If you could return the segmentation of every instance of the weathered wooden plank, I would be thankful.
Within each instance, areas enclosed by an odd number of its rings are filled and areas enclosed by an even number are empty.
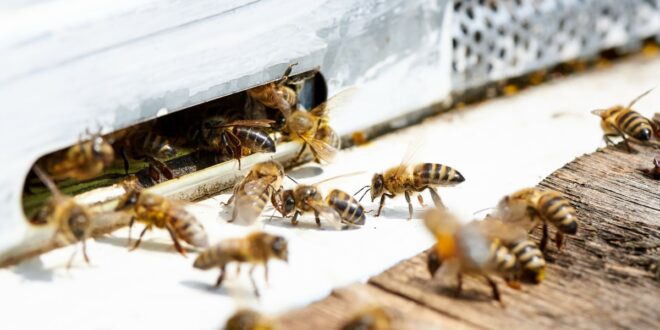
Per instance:
[[[505,308],[491,299],[489,286],[472,279],[466,279],[462,296],[455,298],[453,288],[443,287],[431,279],[425,264],[427,251],[404,261],[370,280],[368,285],[356,285],[334,292],[331,296],[304,309],[284,315],[281,320],[287,329],[318,328],[336,328],[367,301],[396,309],[407,318],[402,323],[405,327],[430,328],[468,328],[507,329],[572,327],[580,329],[613,328],[656,329],[660,324],[658,309],[660,302],[660,182],[643,176],[639,169],[648,167],[658,150],[638,147],[639,152],[630,155],[617,148],[607,148],[579,158],[558,170],[541,182],[540,186],[557,190],[566,194],[575,205],[580,219],[580,227],[577,235],[568,239],[564,249],[560,252],[552,246],[548,252],[549,264],[545,281],[537,286],[525,286],[520,292],[500,284]],[[537,240],[540,236],[540,229],[532,234]]]
[[[426,253],[405,261],[370,280],[371,284],[417,302],[444,314],[484,328],[545,328],[570,327],[583,329],[592,328],[658,328],[660,321],[658,306],[660,302],[660,280],[657,275],[660,241],[660,182],[643,176],[637,169],[647,167],[657,151],[650,148],[639,148],[639,153],[629,154],[615,148],[607,148],[579,158],[561,168],[541,182],[540,186],[554,189],[565,193],[575,205],[580,219],[580,226],[577,236],[569,238],[566,246],[560,253],[553,248],[549,252],[550,259],[546,280],[538,286],[527,286],[520,292],[501,286],[506,307],[502,308],[490,299],[490,290],[485,284],[468,281],[462,298],[453,298],[451,289],[441,288],[431,282],[424,263]],[[532,235],[538,238],[541,232],[537,231]]]

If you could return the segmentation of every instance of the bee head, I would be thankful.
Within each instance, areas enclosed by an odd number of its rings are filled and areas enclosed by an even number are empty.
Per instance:
[[[295,209],[295,199],[293,190],[289,189],[282,191],[281,203],[282,215],[286,217],[287,216],[292,213]]]
[[[131,189],[129,188],[126,194],[119,199],[117,207],[116,206],[115,211],[125,210],[126,209],[132,207],[136,204],[139,197],[139,192],[135,189]]]
[[[89,228],[90,230],[91,220],[88,213],[80,206],[76,206],[72,208],[68,218],[67,223],[71,232],[76,239],[79,240],[86,238]]]
[[[99,135],[93,137],[91,142],[92,146],[91,150],[94,158],[102,161],[105,166],[109,166],[114,159],[114,150],[111,145],[107,142]]]
[[[384,179],[382,174],[375,174],[372,178],[370,190],[372,202],[383,194],[384,183]]]
[[[276,257],[286,262],[288,261],[288,244],[285,238],[280,236],[274,236],[272,241],[270,247],[275,257]]]

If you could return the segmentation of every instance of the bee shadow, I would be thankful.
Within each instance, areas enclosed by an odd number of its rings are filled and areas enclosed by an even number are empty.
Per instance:
[[[303,167],[300,167],[290,171],[286,174],[296,180],[299,180],[312,177],[318,176],[322,174],[323,173],[323,169],[321,167],[317,166],[307,166]]]
[[[167,242],[155,241],[148,239],[143,239],[139,246],[137,250],[143,250],[159,252],[166,253],[173,253],[177,254],[179,253],[175,250],[173,242]],[[118,237],[112,236],[105,236],[107,237],[97,238],[96,241],[100,243],[104,243],[112,245],[129,249],[128,241],[127,238]],[[185,251],[191,253],[198,252],[197,250],[193,249],[182,244]],[[136,240],[134,238],[131,242],[130,247],[131,247],[135,244]]]
[[[313,217],[311,218],[304,217],[297,220],[299,221],[297,225],[293,225],[290,218],[287,218],[274,216],[274,217],[266,219],[262,221],[263,225],[268,225],[285,228],[292,228],[308,230],[325,230],[336,231],[321,220],[321,226],[319,227],[316,223]]]
[[[183,280],[178,282],[185,287],[205,292],[212,294],[225,296],[229,296],[230,294],[226,288],[221,286],[222,287],[217,288],[211,284],[205,282],[190,280]]]
[[[408,220],[409,214],[407,207],[400,208],[396,208],[384,208],[380,214],[379,218],[388,219]],[[421,219],[426,209],[428,208],[416,207],[413,210],[413,215],[411,220],[416,220]]]
[[[51,269],[44,268],[44,264],[40,258],[34,258],[19,264],[13,268],[13,272],[21,277],[25,280],[32,281],[49,282],[53,282],[53,270]]]
[[[412,280],[414,284],[424,290],[429,290],[436,294],[445,296],[449,298],[466,301],[479,302],[489,302],[494,301],[490,293],[489,287],[485,284],[483,284],[486,291],[481,290],[478,288],[463,288],[459,295],[456,295],[456,287],[438,284],[426,279],[417,278]]]

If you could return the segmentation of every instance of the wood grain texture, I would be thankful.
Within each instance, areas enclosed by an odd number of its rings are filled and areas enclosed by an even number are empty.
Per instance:
[[[463,294],[455,299],[453,287],[446,287],[431,279],[425,265],[427,251],[404,261],[369,280],[369,285],[379,290],[366,290],[378,302],[384,304],[403,298],[434,311],[437,317],[429,319],[437,325],[453,328],[457,325],[468,327],[492,329],[546,329],[564,327],[583,329],[603,328],[656,329],[660,326],[660,272],[660,181],[645,177],[640,171],[651,163],[658,149],[637,147],[638,152],[629,154],[613,146],[576,159],[543,180],[538,186],[564,192],[577,209],[580,227],[576,236],[568,237],[564,248],[560,252],[551,243],[548,252],[548,267],[545,281],[538,286],[526,285],[520,292],[509,288],[499,281],[505,308],[491,299],[489,286],[472,278],[465,279]],[[292,313],[308,320],[316,320],[322,313],[346,313],[354,302],[333,296],[309,307],[305,311]],[[540,229],[531,234],[536,239],[540,238]],[[407,313],[412,320],[418,318]],[[442,323],[451,320],[453,325]],[[345,304],[341,308],[334,304]]]

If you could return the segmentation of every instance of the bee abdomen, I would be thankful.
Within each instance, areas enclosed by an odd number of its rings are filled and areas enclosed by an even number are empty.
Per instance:
[[[554,193],[545,193],[539,201],[541,217],[550,222],[562,232],[568,234],[575,234],[577,231],[576,211],[571,204],[569,200],[561,195]]]
[[[216,266],[221,267],[232,261],[244,261],[248,258],[244,257],[245,243],[239,239],[228,239],[221,242],[206,249],[206,250],[199,254],[195,261],[193,267],[201,269],[209,269]]]
[[[328,194],[326,198],[326,203],[331,207],[337,211],[341,218],[343,220],[352,224],[360,225],[364,225],[366,217],[364,213],[364,210],[360,203],[350,195],[342,191],[335,189]]]
[[[183,210],[177,210],[171,219],[170,223],[179,238],[192,245],[198,247],[208,247],[208,237],[202,225],[189,213]]]
[[[254,152],[275,152],[276,150],[275,143],[268,134],[264,131],[258,128],[250,127],[234,127],[234,133],[239,139],[244,147],[246,147]]]
[[[243,222],[246,224],[252,224],[262,212],[268,202],[270,197],[269,190],[257,191],[246,191],[242,186],[238,191],[235,207],[238,207],[238,214]]]
[[[650,140],[653,130],[651,125],[648,120],[638,113],[634,111],[628,111],[617,118],[617,123],[621,129],[627,134],[639,140],[646,141]]]
[[[523,240],[513,245],[511,248],[512,253],[516,256],[518,261],[523,269],[534,271],[538,271],[544,268],[546,264],[542,253],[538,248],[535,243],[529,240]]]
[[[492,241],[490,251],[491,255],[491,260],[498,271],[502,273],[507,273],[511,272],[514,268],[516,263],[516,259],[515,255],[510,252],[509,249],[499,243],[499,241]]]
[[[429,185],[442,185],[446,186],[459,184],[465,180],[461,173],[454,169],[446,165],[430,163],[423,163],[415,166],[413,170],[413,175],[416,187],[421,187]]]

